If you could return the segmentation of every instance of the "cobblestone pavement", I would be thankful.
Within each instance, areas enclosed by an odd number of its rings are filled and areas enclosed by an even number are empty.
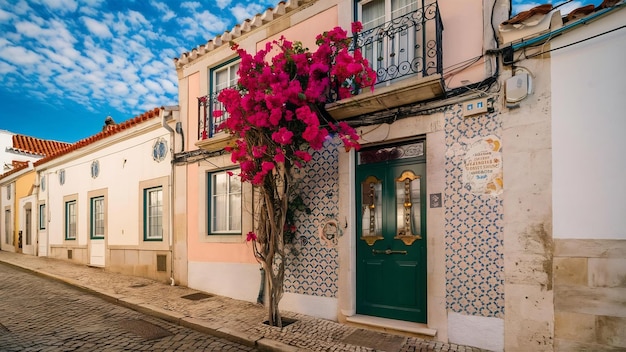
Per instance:
[[[2,280],[0,287],[0,351],[256,351],[254,347],[245,346],[225,339],[219,338],[114,304],[87,293],[6,265],[0,265],[0,276]]]
[[[241,343],[248,346],[255,346],[262,350],[285,351],[387,351],[392,352],[441,351],[476,352],[483,351],[477,348],[444,343],[413,337],[399,337],[391,334],[399,343],[392,348],[381,349],[345,342],[352,334],[362,330],[361,328],[290,312],[281,311],[284,318],[293,318],[296,322],[281,329],[263,324],[267,317],[265,308],[259,305],[216,295],[195,300],[183,298],[189,295],[204,293],[186,287],[169,285],[143,278],[123,275],[62,260],[18,254],[0,250],[0,262],[23,268],[77,287],[116,303],[186,327]],[[5,294],[0,290],[0,299],[4,300]]]

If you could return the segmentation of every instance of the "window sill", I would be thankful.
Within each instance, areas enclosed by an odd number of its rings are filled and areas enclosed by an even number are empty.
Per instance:
[[[210,243],[244,243],[243,235],[239,234],[207,234],[203,236],[200,240],[201,242]]]

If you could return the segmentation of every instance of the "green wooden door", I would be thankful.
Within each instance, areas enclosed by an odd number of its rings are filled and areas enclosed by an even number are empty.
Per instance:
[[[357,166],[357,243],[357,313],[367,315],[416,322],[426,323],[427,315],[426,306],[426,165],[422,159],[404,159],[370,163]]]

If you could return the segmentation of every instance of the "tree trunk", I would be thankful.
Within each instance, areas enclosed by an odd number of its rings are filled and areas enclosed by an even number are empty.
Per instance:
[[[282,321],[278,307],[280,301],[283,295],[285,257],[283,233],[285,224],[288,201],[289,180],[287,170],[283,167],[276,170],[272,179],[264,184],[260,189],[260,193],[262,202],[257,223],[257,234],[258,238],[254,246],[254,255],[262,265],[265,272],[266,287],[268,294],[267,306],[268,310],[268,322],[270,326],[282,327]]]

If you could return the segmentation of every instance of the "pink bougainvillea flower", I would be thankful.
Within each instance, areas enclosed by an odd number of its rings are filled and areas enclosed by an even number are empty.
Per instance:
[[[256,158],[260,158],[264,156],[267,149],[267,146],[265,145],[261,146],[253,146],[252,151],[253,157]]]
[[[223,90],[218,96],[218,101],[224,105],[223,109],[213,111],[213,117],[228,116],[221,128],[237,138],[234,146],[225,148],[231,155],[231,161],[239,164],[241,180],[258,185],[271,183],[276,174],[276,166],[282,164],[285,169],[301,167],[312,159],[310,151],[323,148],[327,140],[336,135],[343,143],[347,150],[359,147],[359,137],[351,126],[344,124],[329,124],[319,114],[319,104],[325,103],[332,88],[341,99],[357,94],[364,88],[375,84],[376,75],[359,50],[350,51],[351,40],[344,29],[337,27],[316,37],[317,50],[311,51],[298,42],[292,42],[283,38],[265,43],[263,49],[251,54],[233,44],[241,60],[238,73],[239,79],[236,87]],[[362,23],[354,23],[351,27],[353,34],[362,31]]]
[[[246,241],[248,241],[248,242],[257,240],[257,235],[253,232],[248,232],[246,236]]]
[[[272,134],[272,140],[280,144],[285,145],[291,144],[294,134],[293,132],[289,130],[285,127],[281,127],[280,129]]]
[[[276,148],[276,153],[274,157],[274,161],[278,163],[284,163],[285,161],[285,156],[281,148]]]
[[[304,151],[295,151],[294,154],[303,161],[306,162],[310,161],[312,158],[312,157],[308,152]]]
[[[266,173],[270,171],[275,167],[274,163],[267,161],[263,161],[262,164],[262,171]]]

